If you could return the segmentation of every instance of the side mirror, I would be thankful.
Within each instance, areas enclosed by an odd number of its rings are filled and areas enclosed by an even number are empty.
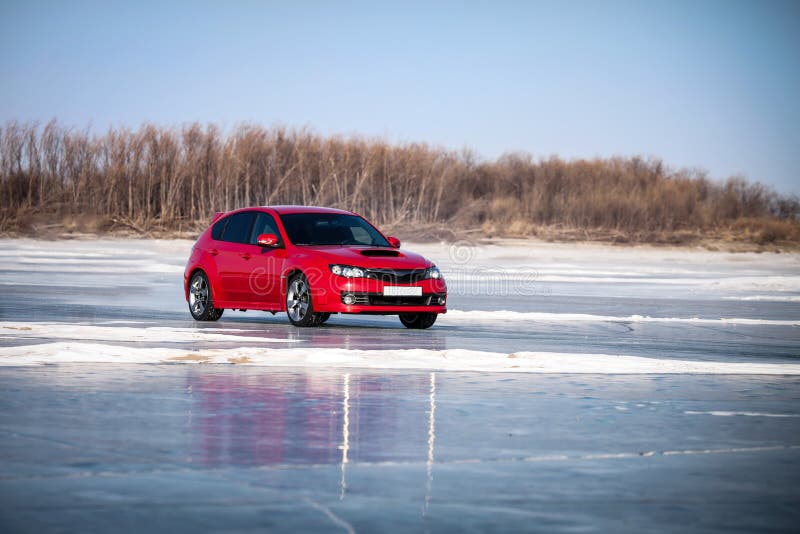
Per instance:
[[[387,239],[390,245],[394,248],[400,248],[401,244],[400,240],[399,239],[395,237],[389,236]]]
[[[278,237],[274,234],[260,234],[257,238],[257,244],[264,247],[274,247],[278,246]]]

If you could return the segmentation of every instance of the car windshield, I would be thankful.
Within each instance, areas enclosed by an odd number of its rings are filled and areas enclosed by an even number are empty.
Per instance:
[[[296,245],[346,245],[367,246],[390,247],[389,243],[374,227],[361,217],[353,215],[330,213],[298,213],[296,214],[285,214],[280,216],[289,240]]]

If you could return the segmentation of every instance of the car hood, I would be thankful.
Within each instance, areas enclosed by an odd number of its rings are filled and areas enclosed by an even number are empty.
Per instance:
[[[430,267],[434,264],[422,256],[408,251],[390,248],[380,247],[327,246],[303,246],[298,248],[317,258],[324,258],[332,264],[336,263],[366,268],[413,269],[417,269]]]

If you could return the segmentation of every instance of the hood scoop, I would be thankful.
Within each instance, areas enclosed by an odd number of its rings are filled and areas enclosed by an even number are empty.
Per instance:
[[[364,256],[371,257],[396,257],[400,256],[400,252],[396,250],[386,249],[367,249],[359,252]]]

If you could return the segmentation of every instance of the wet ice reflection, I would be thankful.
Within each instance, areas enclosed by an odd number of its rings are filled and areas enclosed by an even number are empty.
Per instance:
[[[348,492],[348,466],[349,462],[370,463],[399,461],[425,464],[425,497],[423,513],[427,511],[431,501],[436,439],[436,372],[405,377],[395,375],[391,377],[347,373],[311,375],[302,374],[278,375],[269,373],[248,375],[195,373],[189,375],[187,389],[190,393],[191,407],[187,418],[189,422],[191,461],[211,467],[340,464],[339,500],[345,499]]]
[[[346,465],[348,461],[349,443],[349,386],[350,374],[346,373],[344,376],[343,411],[342,432],[342,442],[341,447],[342,451],[341,470],[341,485],[340,500],[343,499],[346,491]]]
[[[341,492],[346,494],[346,467],[349,462],[414,461],[432,463],[435,421],[435,373],[398,376],[335,374],[265,374],[190,373],[188,387],[191,391],[190,427],[192,460],[210,466],[251,466],[285,464],[341,464]]]
[[[427,512],[430,504],[432,491],[432,484],[433,476],[432,476],[434,457],[435,433],[435,405],[436,383],[436,372],[430,372],[430,394],[429,398],[430,402],[429,415],[428,440],[428,453],[426,465],[427,478],[426,483],[426,492],[424,512]]]

